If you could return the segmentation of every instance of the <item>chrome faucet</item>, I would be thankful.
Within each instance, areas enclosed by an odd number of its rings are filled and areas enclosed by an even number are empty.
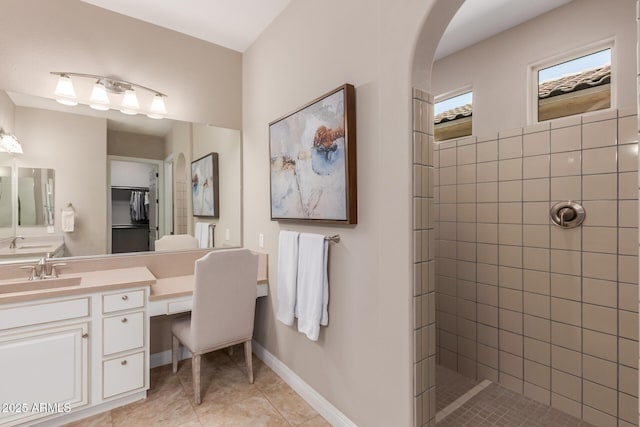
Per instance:
[[[9,249],[15,249],[16,247],[16,241],[17,239],[21,239],[24,240],[24,237],[20,236],[15,236],[17,237],[12,238],[11,243],[10,241]]]
[[[50,264],[50,255],[48,252],[47,255],[39,259],[36,265],[30,265],[19,267],[22,269],[28,269],[29,273],[28,280],[32,280],[37,277],[39,280],[59,278],[58,267],[66,266],[66,263],[56,263]]]

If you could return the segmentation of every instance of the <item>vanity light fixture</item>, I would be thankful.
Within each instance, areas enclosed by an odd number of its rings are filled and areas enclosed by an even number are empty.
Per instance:
[[[50,72],[58,77],[58,82],[54,94],[58,102],[67,105],[77,105],[78,101],[71,77],[95,80],[88,103],[90,107],[99,110],[107,110],[111,108],[119,109],[122,113],[132,115],[145,112],[141,110],[137,97],[136,90],[146,91],[153,95],[150,107],[146,115],[153,119],[161,119],[166,115],[165,94],[150,88],[130,82],[113,78],[89,74],[65,72]],[[119,107],[115,106],[112,102],[121,102]],[[120,101],[113,98],[122,98]]]
[[[23,154],[23,150],[21,145],[17,139],[14,134],[8,134],[0,131],[0,152],[7,152],[11,154]]]

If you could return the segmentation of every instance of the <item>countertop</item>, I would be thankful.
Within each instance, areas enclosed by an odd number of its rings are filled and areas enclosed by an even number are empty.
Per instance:
[[[116,269],[86,272],[75,274],[62,274],[59,279],[64,280],[80,277],[80,283],[76,285],[46,288],[49,284],[53,284],[57,279],[34,280],[29,282],[29,286],[37,286],[42,283],[43,288],[18,292],[0,293],[0,304],[19,302],[32,301],[41,299],[98,292],[136,287],[155,284],[157,278],[145,267],[133,267]],[[25,282],[21,280],[2,280],[0,284],[0,289],[3,284],[7,285],[17,282]]]
[[[18,239],[16,242],[16,248],[7,248],[9,247],[0,248],[0,263],[3,259],[6,262],[14,262],[18,260],[36,260],[48,254],[55,254],[61,251],[64,247],[64,242],[62,238],[58,237],[51,237],[49,238],[32,238]]]

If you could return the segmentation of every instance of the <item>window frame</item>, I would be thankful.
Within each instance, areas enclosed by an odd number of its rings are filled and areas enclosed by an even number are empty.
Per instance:
[[[453,138],[442,140],[435,140],[435,115],[436,117],[435,108],[436,104],[443,101],[468,93],[472,93],[472,104],[471,127],[471,134],[459,138],[467,138],[473,135],[474,124],[473,105],[473,100],[474,92],[472,84],[468,84],[446,92],[441,94],[434,97],[434,105],[433,103],[434,111],[433,118],[434,122],[432,123],[434,131],[434,142],[439,143],[449,141],[453,139],[460,139],[458,138]]]
[[[617,108],[617,55],[615,37],[612,37],[595,42],[539,60],[528,65],[527,70],[527,119],[528,125],[533,125],[541,123],[547,123],[551,121],[591,113],[587,112],[540,121],[538,119],[538,89],[539,91],[538,72],[541,70],[599,52],[607,49],[611,49],[611,64],[610,107],[605,109],[595,110],[598,112],[610,111]]]

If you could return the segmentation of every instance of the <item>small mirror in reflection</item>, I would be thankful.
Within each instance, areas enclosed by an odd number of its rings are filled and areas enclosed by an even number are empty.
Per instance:
[[[54,224],[54,169],[27,168],[21,167],[18,170],[18,226],[48,226]]]
[[[0,167],[0,228],[12,227],[12,196],[11,173],[11,166]]]

